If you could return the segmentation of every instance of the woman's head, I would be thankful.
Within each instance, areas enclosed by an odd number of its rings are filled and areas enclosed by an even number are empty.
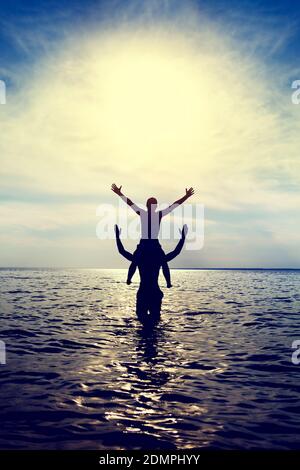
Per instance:
[[[153,197],[150,197],[147,201],[146,203],[147,209],[156,209],[157,205],[157,199]]]

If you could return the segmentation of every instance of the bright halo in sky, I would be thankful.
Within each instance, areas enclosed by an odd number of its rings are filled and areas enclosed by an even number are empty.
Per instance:
[[[131,175],[150,185],[165,186],[163,173],[167,172],[171,175],[170,186],[176,187],[184,169],[186,185],[195,179],[195,175],[205,185],[222,167],[228,171],[232,165],[236,165],[238,151],[247,146],[255,134],[272,131],[272,124],[262,114],[258,115],[260,84],[255,83],[256,96],[248,96],[249,81],[255,81],[244,69],[244,65],[233,61],[222,49],[213,47],[209,40],[201,43],[198,37],[191,39],[182,31],[165,32],[156,28],[145,31],[113,31],[102,34],[93,33],[81,42],[71,41],[64,45],[56,56],[44,59],[38,66],[33,78],[27,85],[26,104],[13,120],[15,132],[20,128],[22,160],[26,157],[26,165],[21,165],[15,160],[5,162],[11,170],[26,176],[39,175],[33,184],[46,183],[49,190],[71,191],[99,190],[97,169],[106,174],[109,181],[122,170],[125,179]],[[241,151],[237,159],[247,159]],[[67,172],[68,178],[63,177],[63,172]]]

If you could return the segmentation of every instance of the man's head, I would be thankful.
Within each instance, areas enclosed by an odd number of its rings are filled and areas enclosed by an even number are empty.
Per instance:
[[[157,199],[153,197],[152,197],[148,199],[146,203],[147,207],[147,209],[156,209],[157,205]]]

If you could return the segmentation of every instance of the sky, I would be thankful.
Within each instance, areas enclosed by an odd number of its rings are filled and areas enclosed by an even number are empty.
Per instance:
[[[170,266],[184,268],[223,267],[300,268],[300,189],[300,163],[299,156],[300,106],[292,103],[292,82],[300,79],[300,5],[291,0],[265,1],[181,1],[176,0],[106,1],[11,0],[0,4],[0,79],[6,83],[6,104],[0,104],[0,266],[117,268],[127,266],[116,251],[114,240],[100,240],[96,234],[99,218],[98,206],[109,205],[112,211],[119,209],[118,197],[109,190],[112,182],[122,186],[125,194],[142,205],[149,196],[155,196],[161,204],[170,203],[182,196],[187,186],[196,188],[191,204],[204,206],[204,243],[201,249],[184,251]],[[138,241],[123,237],[127,249],[134,249]],[[176,240],[161,240],[166,251],[173,248]],[[181,222],[174,219],[176,231]],[[186,220],[191,225],[196,221]]]

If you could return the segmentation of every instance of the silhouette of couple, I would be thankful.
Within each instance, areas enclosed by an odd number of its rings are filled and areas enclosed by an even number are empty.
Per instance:
[[[114,183],[110,189],[118,195],[140,216],[141,222],[141,240],[136,250],[133,254],[125,250],[120,238],[121,229],[115,225],[116,240],[119,253],[131,262],[128,272],[127,283],[129,285],[138,266],[140,277],[140,285],[137,293],[136,310],[138,319],[146,326],[154,325],[160,320],[160,313],[163,294],[159,287],[158,280],[160,269],[161,267],[168,287],[172,287],[168,262],[176,257],[181,251],[184,244],[187,231],[186,224],[181,231],[181,238],[174,250],[167,254],[165,254],[158,240],[159,231],[162,217],[168,214],[194,194],[193,188],[187,189],[185,195],[165,209],[157,211],[157,200],[152,197],[148,199],[146,205],[148,209],[145,210],[139,207],[128,198],[121,192],[122,186],[117,187]]]

